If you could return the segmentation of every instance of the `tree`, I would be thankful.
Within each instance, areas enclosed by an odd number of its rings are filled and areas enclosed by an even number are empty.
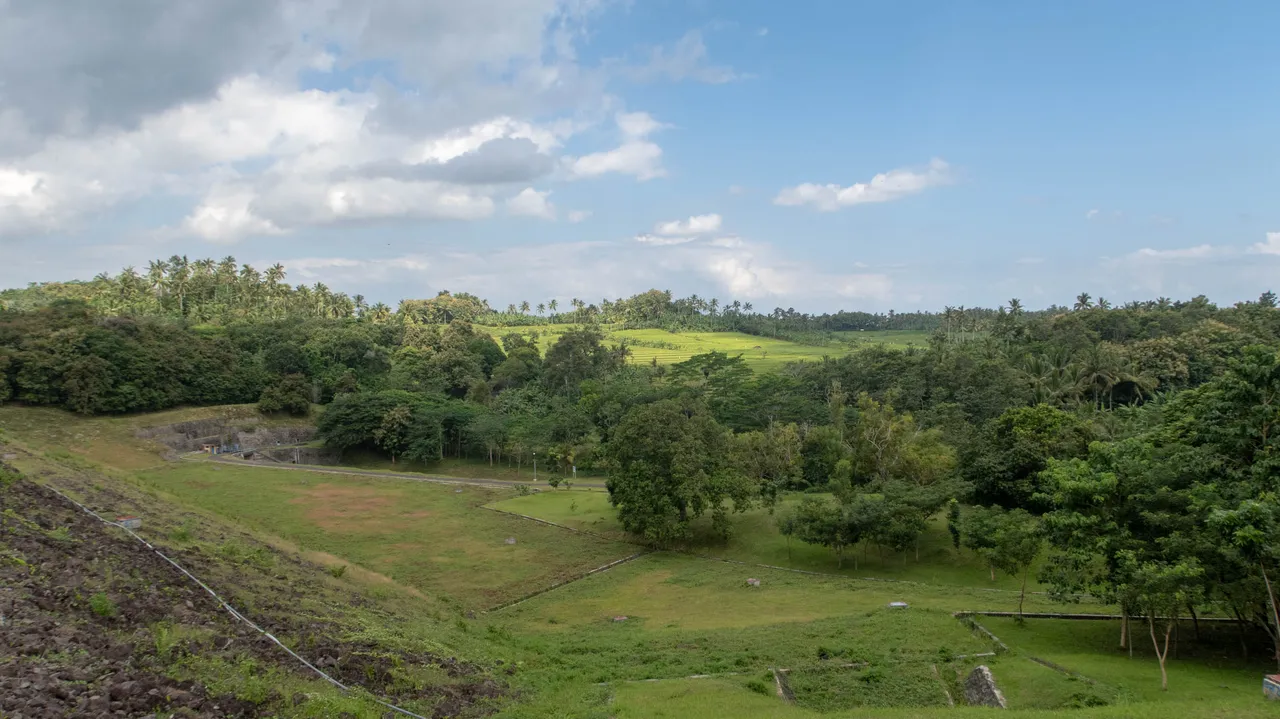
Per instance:
[[[1133,597],[1146,616],[1151,640],[1159,663],[1162,690],[1168,690],[1166,663],[1172,631],[1183,608],[1195,605],[1200,599],[1200,579],[1203,572],[1194,560],[1164,561],[1140,561],[1134,552],[1125,550],[1118,557],[1118,563],[1127,579],[1121,592]],[[1163,622],[1163,643],[1158,637],[1157,626]]]
[[[383,415],[379,427],[372,432],[373,439],[378,446],[390,454],[393,466],[398,454],[402,453],[411,440],[409,431],[412,417],[410,408],[404,405],[399,405],[390,409]]]
[[[727,434],[704,409],[683,406],[674,400],[662,400],[631,409],[616,429],[608,446],[610,473],[607,483],[611,504],[617,508],[619,520],[626,530],[658,545],[666,545],[690,537],[692,520],[710,512],[713,529],[727,535],[729,511],[744,511],[751,505],[754,495],[752,484],[729,464]]]
[[[587,379],[602,377],[622,365],[621,357],[602,344],[605,335],[593,327],[570,330],[564,333],[547,351],[543,363],[543,380],[550,390],[567,394],[577,393],[581,382]]]
[[[295,373],[282,376],[278,381],[267,386],[261,394],[257,407],[260,413],[271,414],[282,412],[297,416],[303,416],[309,413],[311,405],[311,384],[304,375]]]
[[[1021,623],[1027,582],[1031,567],[1042,550],[1043,542],[1043,531],[1037,518],[1022,509],[1005,510],[994,507],[986,510],[978,507],[971,511],[971,520],[964,524],[963,536],[965,544],[984,557],[992,571],[999,570],[1015,578],[1021,578],[1018,615]]]

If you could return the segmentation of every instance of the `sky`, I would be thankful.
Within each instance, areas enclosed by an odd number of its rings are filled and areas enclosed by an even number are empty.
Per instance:
[[[1017,296],[1029,308],[1071,303],[1080,291],[1113,301],[1204,295],[1223,306],[1280,287],[1280,54],[1275,51],[1280,2],[1024,1],[512,0],[0,0],[0,286],[89,277],[176,254],[285,265],[290,283],[316,284],[390,304],[447,290],[478,293],[499,308],[522,301],[617,298],[652,288],[813,312],[939,309],[945,305],[995,306]]]

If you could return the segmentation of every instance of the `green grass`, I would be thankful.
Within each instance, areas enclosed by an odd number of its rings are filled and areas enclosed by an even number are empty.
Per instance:
[[[478,507],[507,495],[506,490],[472,486],[462,488],[432,483],[207,463],[189,462],[140,474],[142,481],[183,501],[282,538],[306,550],[322,552],[437,597],[452,598],[464,606],[479,609],[505,602],[635,551],[631,547],[528,522]],[[504,543],[509,536],[516,539],[514,546]]]
[[[165,464],[162,455],[166,448],[154,442],[137,437],[136,433],[141,429],[188,421],[221,417],[254,420],[264,427],[306,424],[306,419],[263,418],[253,405],[231,405],[195,408],[183,408],[148,414],[88,417],[53,408],[0,405],[0,430],[10,433],[32,448],[81,458],[118,469],[133,471],[142,470]]]
[[[748,365],[757,370],[774,370],[789,362],[819,360],[824,356],[841,356],[865,347],[884,346],[899,349],[927,344],[929,333],[913,331],[833,332],[836,340],[824,346],[807,345],[784,340],[733,332],[670,332],[658,329],[615,330],[604,324],[603,328],[609,341],[631,340],[632,362],[647,364],[655,360],[660,364],[674,364],[688,359],[697,354],[718,351],[733,355],[741,354]],[[526,327],[500,327],[476,326],[477,330],[486,332],[497,339],[510,331],[528,336],[534,331],[539,332],[539,345],[544,352],[565,332],[578,326],[570,324],[550,324]]]
[[[1172,704],[1180,707],[1195,706],[1238,707],[1242,710],[1261,704],[1261,676],[1274,668],[1273,664],[1247,663],[1238,658],[1232,629],[1227,629],[1215,642],[1197,647],[1185,642],[1181,648],[1183,659],[1168,660],[1169,691],[1161,691],[1158,664],[1144,626],[1135,623],[1134,657],[1118,648],[1119,621],[1071,621],[1029,619],[1022,627],[1011,619],[985,618],[981,622],[1021,656],[1045,659],[1076,673],[1106,684],[1117,692],[1122,702]],[[1189,639],[1191,627],[1183,626],[1179,630]]]
[[[687,549],[696,553],[723,559],[856,577],[888,579],[934,584],[1005,590],[984,605],[989,609],[1016,610],[1018,579],[997,573],[993,582],[986,566],[971,552],[954,548],[943,517],[935,517],[921,540],[918,561],[914,551],[896,553],[873,546],[847,553],[842,568],[831,550],[793,540],[789,542],[776,528],[775,517],[760,508],[731,517],[732,531],[727,543],[710,534],[708,521],[698,526],[702,533]],[[574,490],[542,493],[499,501],[493,507],[620,539],[626,538],[605,492]],[[1048,606],[1047,600],[1028,597],[1028,606]],[[783,507],[799,501],[801,495],[791,495],[784,500]],[[1037,588],[1032,580],[1029,591]]]

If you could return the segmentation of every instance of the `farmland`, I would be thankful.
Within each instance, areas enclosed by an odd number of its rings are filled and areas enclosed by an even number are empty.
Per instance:
[[[832,333],[832,341],[813,345],[737,332],[673,332],[657,329],[610,329],[610,325],[602,325],[608,343],[628,342],[632,353],[630,360],[635,363],[675,364],[695,355],[715,351],[734,356],[740,354],[750,367],[759,370],[773,370],[789,362],[821,360],[825,356],[842,356],[866,347],[881,346],[903,350],[909,346],[924,347],[928,341],[928,333],[912,331],[877,331]],[[576,326],[565,324],[549,324],[529,327],[476,327],[497,339],[510,331],[529,337],[533,331],[539,334],[540,349],[544,351],[561,335]]]
[[[952,546],[944,526],[936,522],[924,533],[916,553],[852,552],[842,567],[828,550],[785,540],[763,508],[734,517],[729,541],[712,538],[705,527],[677,551],[643,553],[620,528],[603,491],[585,488],[529,493],[510,487],[439,483],[164,458],[134,431],[154,423],[208,416],[212,409],[113,419],[82,419],[50,411],[6,407],[0,411],[4,439],[37,452],[26,468],[124,490],[136,498],[130,508],[148,515],[193,512],[341,576],[324,581],[362,592],[409,623],[456,615],[458,627],[439,635],[468,652],[501,657],[520,666],[511,680],[522,698],[501,708],[500,717],[593,716],[605,706],[617,717],[702,716],[789,717],[940,716],[974,711],[947,707],[960,693],[960,679],[981,660],[992,668],[1015,716],[1158,716],[1171,701],[1187,716],[1265,716],[1255,683],[1259,670],[1210,647],[1171,664],[1171,690],[1163,694],[1149,644],[1137,643],[1133,658],[1114,650],[1118,623],[987,618],[981,621],[1009,646],[1007,653],[951,615],[958,610],[1014,610],[1016,582],[1004,575],[992,580],[984,562]],[[773,668],[784,668],[795,704],[773,697]],[[1027,611],[1059,611],[1061,606],[1038,592],[1027,599]],[[1071,611],[1106,613],[1112,608],[1085,603]],[[1069,669],[1075,678],[1032,660],[1032,656]],[[606,571],[578,578],[598,566],[628,558]],[[252,606],[254,589],[246,586],[239,595]],[[905,611],[887,608],[895,600],[909,603]],[[1000,650],[984,660],[963,657]],[[538,523],[521,514],[576,530]]]

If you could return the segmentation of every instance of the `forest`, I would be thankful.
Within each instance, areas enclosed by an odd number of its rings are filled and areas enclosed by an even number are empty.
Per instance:
[[[701,522],[727,533],[732,512],[773,506],[780,531],[798,541],[829,547],[843,563],[868,546],[909,556],[930,518],[945,515],[955,543],[982,554],[991,569],[1028,581],[1030,571],[1061,600],[1093,596],[1144,622],[1125,632],[1150,636],[1163,665],[1174,618],[1212,614],[1237,618],[1243,632],[1264,632],[1280,651],[1274,583],[1280,568],[1280,338],[1275,294],[1221,308],[1202,297],[1115,304],[1082,293],[1072,306],[1029,311],[1015,298],[997,309],[947,308],[942,312],[801,314],[787,308],[759,314],[750,303],[684,298],[659,290],[597,303],[520,302],[498,312],[482,299],[462,292],[402,301],[396,310],[317,285],[289,287],[278,264],[262,273],[234,261],[172,259],[79,283],[51,283],[0,292],[0,400],[94,414],[145,412],[186,405],[254,403],[266,414],[311,415],[328,447],[380,451],[395,461],[466,457],[522,465],[537,455],[556,485],[584,468],[607,474],[610,499],[625,530],[659,547],[688,542]],[[630,363],[627,344],[608,341],[607,327],[743,332],[804,342],[834,332],[863,329],[930,331],[928,346],[894,349],[872,346],[771,372],[754,372],[738,357],[712,351],[672,365]],[[538,325],[575,324],[541,350]],[[778,498],[800,492],[804,500],[784,509]]]

